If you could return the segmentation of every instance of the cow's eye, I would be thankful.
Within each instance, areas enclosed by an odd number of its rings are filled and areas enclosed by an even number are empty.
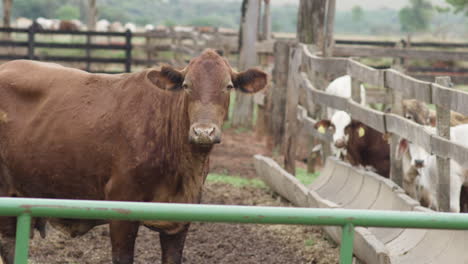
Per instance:
[[[407,114],[406,117],[407,119],[412,120],[413,119],[412,115]]]
[[[234,87],[232,83],[229,83],[226,88],[229,90],[233,89]]]

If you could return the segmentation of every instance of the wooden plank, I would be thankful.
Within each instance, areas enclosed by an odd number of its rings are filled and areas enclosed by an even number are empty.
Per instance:
[[[335,21],[336,5],[336,0],[327,0],[327,11],[326,16],[325,35],[324,40],[323,51],[322,53],[324,57],[328,57],[333,56],[334,40],[334,25]]]
[[[280,147],[284,136],[284,132],[286,99],[287,82],[289,65],[289,48],[290,42],[286,41],[277,41],[274,47],[275,51],[275,55],[274,59],[275,61],[272,78],[273,79],[273,83],[271,87],[267,92],[267,98],[266,115],[269,136],[272,142],[271,142],[274,147]]]
[[[430,50],[426,50],[411,48],[401,48],[363,47],[341,46],[336,46],[334,49],[334,56],[339,56],[350,57],[354,56],[361,57],[393,57],[413,59],[433,60],[452,61],[468,60],[468,53],[460,51],[450,51]]]
[[[420,146],[430,153],[431,153],[432,139],[432,134],[427,131],[424,127],[405,118],[401,116],[394,114],[386,114],[385,116],[386,126],[387,132],[397,134],[402,137],[411,141]]]
[[[313,95],[310,90],[317,90],[310,81],[306,73],[302,72],[300,75],[302,79],[300,80],[300,84],[303,91],[305,91],[305,97],[306,95],[305,102],[305,106],[303,103],[303,107],[305,107],[309,113],[316,114],[315,112],[316,110],[316,106],[313,100]]]
[[[284,162],[286,171],[287,171],[295,176],[295,167],[296,147],[297,139],[296,135],[298,130],[297,127],[297,107],[299,100],[299,89],[296,76],[299,73],[302,60],[301,56],[303,51],[296,45],[290,48],[289,70],[287,91],[286,112],[286,116],[285,133],[283,142],[284,146],[283,148],[284,152]]]
[[[334,108],[343,111],[348,111],[348,99],[343,97],[338,96],[329,94],[327,92],[319,90],[313,89],[312,91],[309,86],[307,90],[315,104],[319,104],[323,106]]]
[[[445,104],[447,96],[449,98],[448,101],[449,101],[451,110],[467,115],[468,115],[468,93],[463,91],[448,88],[448,87],[434,83],[432,85],[432,99],[434,104]]]
[[[354,60],[350,59],[348,62],[347,67],[347,74],[351,76],[355,79],[360,81],[360,82],[368,84],[379,87],[384,87],[384,71],[380,70],[377,70],[363,64]]]
[[[323,134],[317,131],[314,127],[317,121],[307,116],[307,112],[303,107],[299,106],[298,107],[298,121],[305,130],[312,136],[321,140],[328,142],[332,142],[332,134],[331,132],[327,130],[326,133]]]
[[[348,112],[352,117],[353,119],[358,120],[367,125],[377,130],[382,133],[386,133],[385,122],[385,114],[379,111],[373,110],[359,104],[355,102],[348,100]]]
[[[387,104],[391,103],[391,99],[388,95],[384,89],[366,89],[366,102],[367,104],[371,104],[378,103]]]
[[[435,78],[435,75],[430,73],[411,73],[407,73],[414,78],[424,81],[428,81],[433,82]],[[463,75],[459,76],[460,75],[454,75],[456,76],[451,76],[452,80],[452,82],[458,85],[459,84],[464,84],[468,83],[468,77],[467,75]]]
[[[273,54],[274,50],[274,47],[276,40],[268,39],[270,40],[265,40],[260,42],[256,42],[255,44],[255,48],[258,54],[259,53],[264,53]]]
[[[402,92],[404,97],[407,98],[415,99],[431,104],[432,102],[432,89],[431,83],[417,80],[409,76],[395,70],[391,69],[387,69],[385,72],[385,87],[396,90]]]
[[[437,135],[450,141],[450,119],[451,99],[449,89],[439,87],[433,94],[437,97],[432,99],[436,101]],[[439,209],[440,211],[450,212],[450,160],[443,157],[437,156],[438,184],[436,185],[437,191],[436,190]],[[436,84],[443,86],[450,86],[450,77],[436,77]]]
[[[334,76],[341,76],[347,74],[347,69],[348,59],[344,58],[321,58],[316,56],[311,53],[307,45],[302,45],[303,59],[302,63],[307,70],[312,70],[318,73],[325,73],[330,74]]]

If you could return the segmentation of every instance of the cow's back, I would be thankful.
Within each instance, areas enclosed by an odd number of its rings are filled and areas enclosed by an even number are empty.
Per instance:
[[[102,199],[103,171],[110,171],[112,151],[109,144],[115,144],[115,134],[116,119],[114,114],[117,104],[113,91],[122,76],[96,75],[54,64],[29,61],[13,61],[0,66],[0,154],[7,172],[0,175],[2,182],[11,183],[9,190],[21,196],[78,198]],[[20,183],[23,188],[16,188]],[[76,171],[77,166],[80,170]]]

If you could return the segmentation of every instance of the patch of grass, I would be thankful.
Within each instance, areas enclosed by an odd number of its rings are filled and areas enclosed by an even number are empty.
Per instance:
[[[266,188],[266,186],[263,181],[262,181],[258,179],[249,179],[243,178],[236,176],[231,176],[223,174],[210,173],[209,175],[208,173],[207,181],[212,182],[219,182],[226,183],[232,185],[236,187],[240,187],[247,186],[259,188]]]
[[[296,170],[296,176],[299,181],[306,186],[312,183],[320,174],[319,172],[313,173],[314,174],[308,173],[306,169],[298,168]]]
[[[315,242],[313,239],[306,239],[304,243],[306,247],[309,247],[314,246]]]
[[[249,131],[249,129],[244,127],[238,127],[240,128],[236,128],[235,132],[239,134],[241,133],[245,133],[245,132]]]

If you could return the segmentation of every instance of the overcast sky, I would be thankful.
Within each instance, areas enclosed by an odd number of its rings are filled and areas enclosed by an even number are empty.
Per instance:
[[[365,9],[376,9],[383,8],[400,9],[405,6],[409,4],[409,0],[336,0],[337,10],[347,10],[351,9],[354,5],[359,5]],[[300,0],[270,0],[274,4],[280,4],[293,3],[297,4]],[[431,0],[432,3],[440,5],[440,4],[444,4],[445,0]]]

